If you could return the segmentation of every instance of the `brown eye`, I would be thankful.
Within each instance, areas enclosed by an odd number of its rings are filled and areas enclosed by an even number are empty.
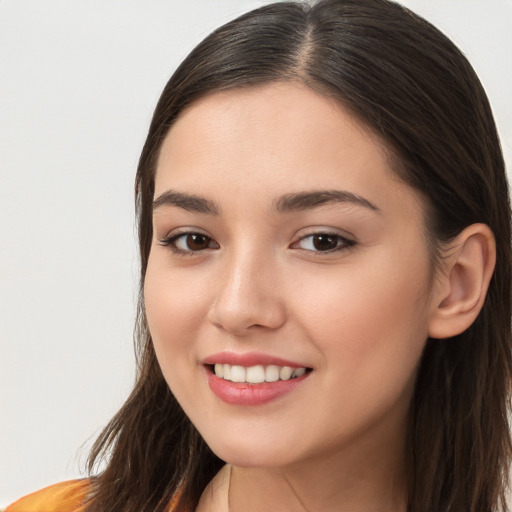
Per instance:
[[[308,235],[295,244],[298,248],[313,252],[333,252],[351,247],[355,245],[355,241],[346,238],[334,233],[314,233],[316,234]]]
[[[321,234],[312,236],[312,244],[315,249],[319,251],[328,251],[336,248],[339,241],[339,237],[331,235],[325,234]]]
[[[219,247],[217,243],[213,239],[206,235],[199,233],[190,232],[188,233],[182,233],[159,241],[163,247],[169,247],[174,253],[183,254],[190,254],[210,249],[218,249]]]
[[[219,247],[217,243],[211,238],[201,233],[182,233],[172,237],[166,241],[165,245],[170,247],[174,252],[183,254],[187,253],[190,254],[196,252],[204,251],[208,249],[218,249]]]
[[[210,238],[204,235],[198,234],[190,234],[183,236],[184,242],[188,250],[194,251],[198,251],[203,250],[208,248],[210,244]]]

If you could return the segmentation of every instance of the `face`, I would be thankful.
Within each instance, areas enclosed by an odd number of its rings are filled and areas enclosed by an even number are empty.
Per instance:
[[[185,411],[214,452],[229,463],[248,466],[284,466],[317,457],[344,453],[358,443],[382,444],[394,436],[402,437],[418,362],[427,337],[431,306],[429,296],[431,270],[425,236],[422,204],[415,192],[399,180],[390,168],[381,142],[337,103],[297,84],[277,83],[258,88],[220,92],[199,100],[181,115],[165,139],[157,166],[154,202],[154,237],[148,264],[144,290],[147,317],[157,357],[166,381]]]

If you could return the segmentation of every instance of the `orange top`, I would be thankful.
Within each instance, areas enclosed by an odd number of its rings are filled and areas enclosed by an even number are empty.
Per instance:
[[[91,487],[89,479],[80,479],[61,482],[50,486],[30,494],[18,500],[6,508],[4,512],[80,512],[82,506]]]
[[[7,507],[3,512],[85,512],[84,503],[88,494],[91,490],[91,484],[89,479],[70,480],[55,484],[47,487],[23,497]],[[172,511],[178,500],[179,496],[175,496],[172,500],[169,506]]]

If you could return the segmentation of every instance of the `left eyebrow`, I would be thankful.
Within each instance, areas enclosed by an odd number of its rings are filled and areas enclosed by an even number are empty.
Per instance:
[[[360,206],[381,213],[380,209],[372,203],[363,197],[357,195],[347,191],[339,190],[320,190],[286,194],[276,199],[273,203],[273,210],[279,213],[298,211],[315,208],[330,203],[349,203]]]
[[[172,190],[168,190],[155,199],[152,204],[152,209],[154,211],[163,206],[175,206],[188,211],[209,215],[219,215],[219,208],[214,202],[199,196],[179,192]]]

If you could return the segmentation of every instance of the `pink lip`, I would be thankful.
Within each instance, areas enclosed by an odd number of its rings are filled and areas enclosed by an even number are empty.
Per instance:
[[[258,365],[267,366],[271,365],[286,366],[293,368],[308,367],[302,364],[267,354],[255,352],[238,353],[232,352],[221,352],[207,357],[202,362],[205,368],[209,386],[213,393],[226,403],[235,405],[252,406],[264,404],[280,397],[292,391],[298,386],[309,376],[309,372],[300,377],[284,381],[266,382],[256,384],[236,383],[217,377],[207,366],[218,364],[240,365],[246,367]]]
[[[269,402],[291,392],[303,383],[310,373],[306,373],[300,377],[294,378],[286,381],[264,382],[259,384],[237,383],[222,379],[211,372],[207,370],[207,376],[209,385],[212,392],[225,402],[232,405],[251,406],[261,405]]]
[[[232,352],[221,352],[207,357],[202,363],[206,365],[223,364],[238,365],[248,367],[257,365],[270,366],[268,365],[284,366],[288,366],[293,368],[308,367],[302,364],[276,357],[267,354],[255,352],[238,353]]]

